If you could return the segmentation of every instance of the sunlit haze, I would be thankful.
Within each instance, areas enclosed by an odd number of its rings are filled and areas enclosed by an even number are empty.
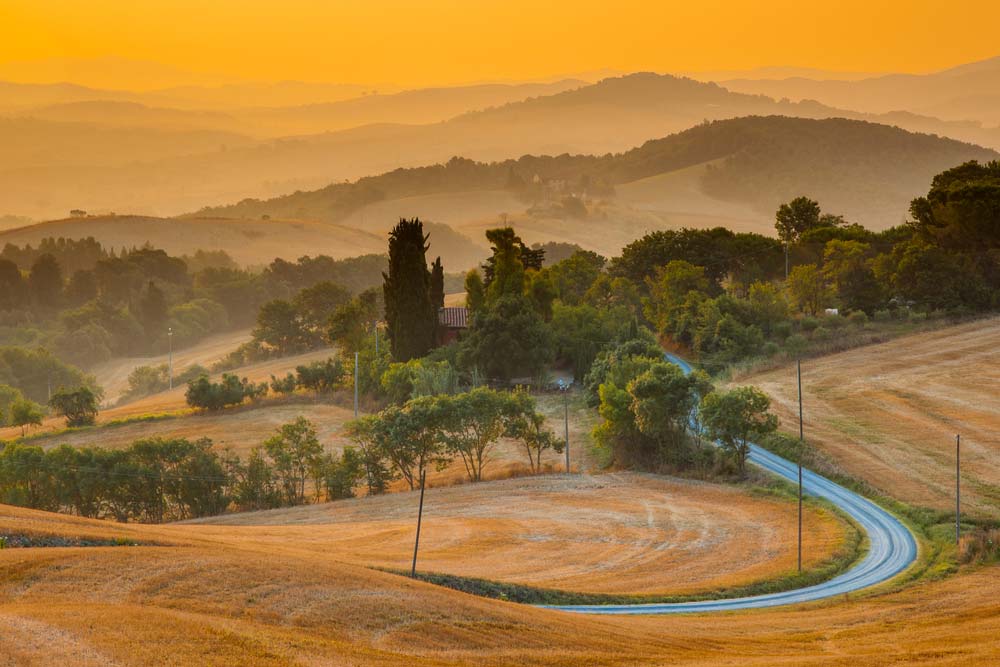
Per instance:
[[[996,27],[1000,22],[1000,4],[989,0],[954,2],[905,1],[817,3],[794,1],[705,0],[698,2],[577,1],[540,3],[521,0],[462,2],[455,0],[345,2],[242,0],[149,0],[139,3],[116,0],[76,1],[1,0],[0,9],[5,30],[0,45],[0,79],[48,82],[68,79],[94,86],[146,87],[241,80],[298,80],[410,86],[494,80],[531,79],[599,70],[686,72],[750,69],[765,66],[804,67],[853,72],[927,72],[996,55]],[[77,60],[110,57],[161,63],[157,73],[120,66],[81,70],[73,65]]]

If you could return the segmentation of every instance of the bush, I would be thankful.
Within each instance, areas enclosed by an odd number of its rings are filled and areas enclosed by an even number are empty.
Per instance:
[[[62,389],[53,394],[48,403],[51,407],[66,418],[67,427],[80,427],[94,424],[98,413],[98,405],[101,399],[101,394],[85,385],[74,390]]]
[[[793,323],[788,320],[783,320],[773,325],[772,330],[773,336],[780,341],[784,341],[792,334],[793,328]]]
[[[267,383],[256,384],[252,383],[246,378],[241,379],[231,374],[223,374],[221,382],[217,383],[212,383],[206,375],[202,375],[196,379],[189,381],[186,396],[187,404],[193,407],[211,410],[219,410],[232,405],[238,405],[248,398],[253,399],[265,394],[267,390]]]
[[[886,322],[892,320],[892,312],[887,309],[875,310],[874,317],[875,322]]]
[[[770,357],[773,356],[779,352],[781,348],[778,344],[772,341],[768,341],[762,346],[761,350],[761,354],[766,357]]]
[[[822,326],[831,330],[836,330],[841,328],[847,324],[847,320],[843,317],[839,315],[825,315],[822,319]]]
[[[805,316],[807,317],[802,317],[799,321],[799,325],[801,330],[807,333],[811,332],[819,326],[819,322],[813,317]]]
[[[796,334],[789,336],[785,343],[785,349],[788,354],[793,357],[800,356],[808,348],[809,342],[807,338],[801,334]]]
[[[911,312],[909,318],[910,322],[919,323],[923,322],[927,320],[927,314],[923,312]]]
[[[296,389],[298,384],[296,376],[289,372],[284,378],[278,378],[271,374],[270,388],[273,393],[278,394],[288,394],[293,393]]]
[[[825,327],[819,325],[812,333],[812,340],[823,341],[829,339],[831,335],[831,331]]]
[[[343,383],[346,373],[343,363],[339,359],[329,358],[325,361],[308,364],[296,367],[297,383],[299,387],[321,393],[329,392]]]
[[[848,317],[849,323],[859,328],[864,328],[868,324],[869,320],[868,315],[863,311],[858,310],[851,313]]]

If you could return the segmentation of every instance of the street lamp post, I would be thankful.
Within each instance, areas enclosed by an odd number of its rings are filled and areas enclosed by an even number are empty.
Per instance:
[[[570,465],[570,449],[568,423],[568,395],[569,385],[560,379],[558,383],[560,391],[563,395],[564,411],[564,435],[565,463],[566,473],[569,474],[571,470]]]
[[[172,382],[173,378],[172,351],[172,328],[168,328],[168,385],[171,390],[173,386]]]

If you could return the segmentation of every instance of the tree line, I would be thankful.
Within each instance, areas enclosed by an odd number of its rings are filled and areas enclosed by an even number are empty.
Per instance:
[[[71,513],[90,518],[156,523],[209,516],[232,510],[247,511],[299,505],[313,500],[351,498],[361,487],[369,494],[385,493],[393,481],[403,479],[412,489],[423,471],[431,466],[440,469],[456,459],[462,461],[471,481],[481,481],[491,453],[501,438],[513,438],[524,448],[533,472],[541,471],[544,451],[561,451],[562,443],[547,429],[530,396],[522,392],[509,393],[480,388],[467,393],[421,397],[352,422],[347,429],[357,446],[348,446],[340,454],[324,450],[313,424],[303,417],[284,425],[243,459],[227,452],[214,451],[210,439],[156,438],[137,440],[124,449],[60,446],[48,450],[20,443],[7,443],[0,451],[0,503]]]

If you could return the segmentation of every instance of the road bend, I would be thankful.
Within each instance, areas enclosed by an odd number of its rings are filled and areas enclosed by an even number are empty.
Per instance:
[[[888,581],[909,567],[917,558],[917,543],[911,531],[895,517],[869,500],[840,485],[812,471],[803,470],[803,490],[805,494],[826,499],[854,520],[867,536],[870,547],[865,557],[847,571],[823,583],[777,593],[726,599],[671,603],[596,605],[540,605],[546,608],[578,613],[620,615],[664,614],[725,611],[774,607],[816,601],[865,589]],[[778,476],[798,484],[798,468],[796,464],[753,444],[747,457],[750,462]],[[667,359],[679,366],[687,373],[691,372],[691,365],[676,356],[668,354]]]

